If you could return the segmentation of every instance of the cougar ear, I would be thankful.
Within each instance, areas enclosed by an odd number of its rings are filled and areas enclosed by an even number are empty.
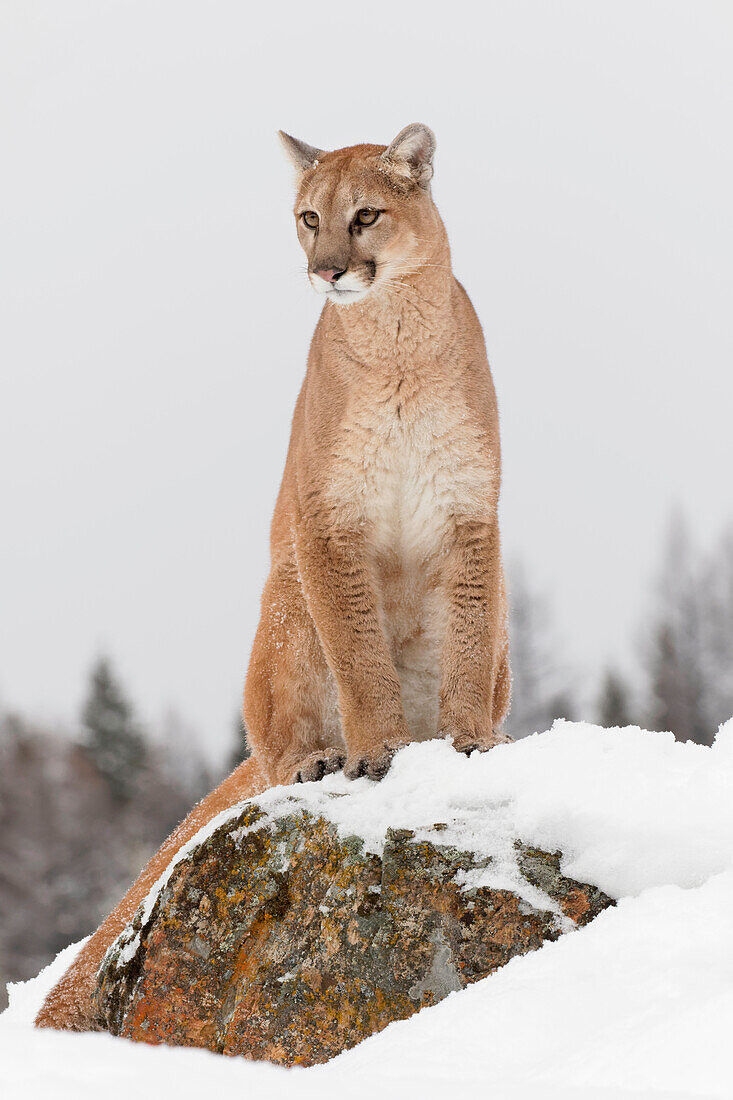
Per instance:
[[[424,124],[410,124],[401,131],[382,155],[382,159],[388,163],[393,169],[403,175],[412,177],[421,187],[427,188],[433,175],[433,159],[436,148],[436,140],[433,131]]]
[[[298,139],[280,130],[278,134],[284,149],[292,164],[300,171],[304,171],[315,166],[320,158],[324,155],[324,151],[313,147]]]

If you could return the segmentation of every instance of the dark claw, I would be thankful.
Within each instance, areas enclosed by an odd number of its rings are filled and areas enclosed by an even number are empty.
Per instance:
[[[386,758],[376,762],[370,767],[368,773],[371,779],[380,780],[388,773],[391,761],[391,757]]]
[[[294,782],[300,783],[320,781],[326,775],[342,769],[345,763],[345,756],[342,755],[330,756],[313,760],[308,764],[307,768],[300,769],[297,773]]]
[[[341,755],[335,757],[331,757],[328,761],[322,761],[322,777],[328,774],[331,774],[344,768],[346,760],[345,756]]]
[[[390,768],[392,758],[395,750],[385,749],[384,753],[375,759],[365,756],[355,761],[346,771],[347,778],[352,779],[367,777],[375,781],[379,781],[386,775]]]
[[[346,769],[346,776],[350,779],[356,779],[362,777],[366,774],[366,762],[364,758],[362,758],[347,768]]]

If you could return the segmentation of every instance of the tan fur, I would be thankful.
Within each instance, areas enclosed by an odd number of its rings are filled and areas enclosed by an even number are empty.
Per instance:
[[[383,776],[396,749],[411,740],[450,736],[458,751],[489,748],[504,737],[495,730],[508,709],[510,684],[506,629],[506,607],[497,515],[500,480],[498,412],[481,329],[466,293],[452,274],[447,236],[429,190],[434,140],[428,128],[412,125],[388,147],[363,145],[326,154],[282,135],[299,173],[296,218],[312,284],[328,297],[312,340],[306,377],[295,409],[289,451],[271,528],[271,565],[245,687],[244,714],[255,759],[240,767],[192,813],[164,845],[49,996],[37,1020],[38,1026],[89,1027],[93,982],[103,954],[182,843],[223,808],[272,784],[315,779],[346,764],[347,775]],[[353,223],[358,209],[380,210],[376,223],[360,229]],[[318,232],[307,229],[299,215],[306,210],[319,214]],[[346,272],[334,285],[317,276],[319,270]]]
[[[497,517],[500,478],[499,417],[481,329],[466,293],[451,273],[447,236],[427,186],[431,174],[432,135],[423,127],[410,127],[389,147],[363,145],[326,154],[283,136],[300,174],[295,213],[312,283],[329,294],[312,342],[305,381],[295,410],[288,456],[271,530],[272,563],[246,685],[244,711],[251,741],[272,783],[315,778],[346,759],[347,774],[383,775],[393,751],[410,740],[450,735],[458,749],[491,747],[509,702],[505,599]],[[382,211],[374,226],[358,230],[353,219],[360,207]],[[333,291],[316,273],[322,270],[346,270]],[[303,210],[319,214],[317,233],[302,223]],[[357,293],[354,302],[336,297],[345,280]]]

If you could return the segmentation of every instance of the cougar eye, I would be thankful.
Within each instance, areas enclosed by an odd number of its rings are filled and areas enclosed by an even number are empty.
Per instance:
[[[304,211],[301,216],[304,224],[310,229],[316,229],[319,224],[319,217],[317,213],[313,211]]]
[[[374,224],[379,217],[380,211],[370,208],[366,208],[358,211],[355,219],[357,224],[363,226],[369,226]]]

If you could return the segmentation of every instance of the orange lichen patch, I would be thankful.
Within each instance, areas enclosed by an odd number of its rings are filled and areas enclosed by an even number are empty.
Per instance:
[[[577,923],[587,914],[590,908],[590,902],[587,894],[580,888],[569,889],[564,897],[560,899],[560,905],[565,915]]]
[[[131,959],[110,957],[100,971],[97,996],[101,1024],[114,1032],[140,1041],[202,1046],[211,1050],[290,1065],[322,1063],[398,1019],[403,1019],[560,934],[556,919],[549,910],[532,908],[509,892],[484,888],[462,891],[455,876],[477,865],[473,856],[421,840],[404,830],[388,831],[382,859],[366,853],[358,837],[340,838],[334,825],[301,811],[259,821],[262,813],[251,805],[241,817],[222,827],[176,867],[145,926],[137,929],[141,944]],[[557,856],[522,848],[518,861],[528,879],[552,896],[570,916],[584,924],[610,902],[596,890],[562,877]]]

